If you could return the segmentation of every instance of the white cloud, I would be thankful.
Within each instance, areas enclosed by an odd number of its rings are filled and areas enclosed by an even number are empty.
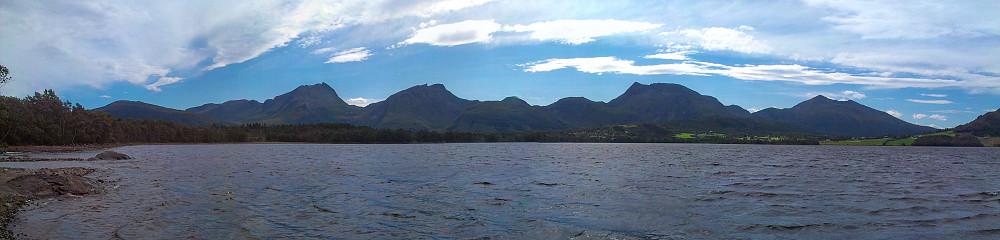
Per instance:
[[[951,104],[954,102],[947,100],[926,100],[910,99],[906,99],[906,101],[918,103],[931,104]]]
[[[593,73],[603,73],[607,72],[628,74],[645,75],[668,74],[677,75],[708,75],[708,69],[701,65],[687,62],[674,64],[669,64],[638,66],[634,65],[634,61],[617,59],[613,57],[596,57],[594,58],[551,59],[533,63],[525,64],[526,67],[525,72],[543,72],[572,67],[582,72]]]
[[[830,98],[844,101],[845,100],[849,100],[862,99],[868,97],[864,94],[859,92],[847,90],[836,93],[826,92],[815,92],[805,93],[805,97],[809,98],[814,97],[818,95],[822,95]]]
[[[890,109],[885,112],[892,116],[898,118],[902,116],[903,114],[893,109]]]
[[[929,115],[923,114],[914,114],[913,117],[915,119],[920,119],[927,118],[934,119],[942,121],[947,121],[947,117],[942,115],[936,114]]]
[[[460,22],[448,24],[442,24],[425,28],[419,29],[408,39],[401,42],[397,45],[424,43],[437,46],[453,46],[474,43],[482,43],[489,42],[492,38],[492,33],[500,30],[502,26],[492,20],[468,20]]]
[[[1000,22],[995,18],[976,14],[982,11],[988,12],[997,9],[996,3],[989,1],[970,1],[959,4],[936,1],[908,1],[822,0],[806,0],[809,5],[828,8],[836,12],[821,19],[835,24],[834,29],[860,35],[864,39],[924,39],[950,36],[973,37],[1000,34]]]
[[[348,49],[350,50],[342,51],[337,53],[327,61],[324,63],[340,63],[361,61],[365,60],[372,55],[370,50],[368,50],[364,47],[357,47],[359,48]]]
[[[504,30],[516,32],[529,32],[532,39],[543,41],[556,41],[571,44],[580,44],[594,41],[596,37],[606,36],[623,33],[647,31],[661,27],[663,25],[645,22],[635,22],[634,21],[610,20],[558,20],[534,23],[527,25],[504,26]]]
[[[315,50],[310,53],[314,54],[318,54],[317,55],[329,53],[336,51],[336,48],[332,47],[326,47],[324,48],[320,48]]]
[[[100,88],[113,82],[124,81],[154,90],[170,81],[163,81],[164,76],[200,69],[209,70],[252,59],[274,48],[294,44],[300,47],[307,47],[321,43],[328,32],[350,26],[366,25],[371,26],[391,20],[418,17],[429,17],[486,4],[488,0],[468,1],[429,1],[423,0],[405,1],[383,0],[361,1],[312,1],[222,0],[218,1],[101,1],[97,2],[77,1],[54,2],[18,1],[0,3],[0,50],[0,61],[16,72],[19,80],[10,84],[16,95],[47,88],[67,89],[80,84]]]
[[[937,97],[941,98],[946,97],[949,95],[943,94],[920,94],[922,96],[933,97]]]
[[[348,104],[357,106],[364,107],[370,104],[382,101],[382,99],[368,99],[359,97],[357,98],[349,98],[347,102]]]
[[[703,76],[716,75],[731,77],[736,79],[758,81],[781,81],[796,82],[811,85],[854,84],[882,88],[929,88],[955,86],[960,85],[960,81],[941,79],[895,78],[889,77],[861,76],[835,72],[827,72],[795,64],[787,65],[751,65],[731,66],[713,63],[694,61],[687,61],[680,63],[649,65],[635,65],[634,61],[618,59],[614,57],[595,57],[591,58],[551,59],[531,63],[523,64],[526,72],[543,72],[572,67],[582,72],[601,74],[606,73],[614,73],[644,75],[699,75]],[[854,96],[858,94],[849,94]]]
[[[102,95],[98,97],[102,98],[113,98],[111,96],[107,95]]]
[[[687,55],[694,53],[693,51],[678,51],[674,52],[661,52],[654,54],[645,56],[642,58],[653,59],[677,60],[688,60],[690,59]]]
[[[734,29],[718,27],[705,28],[699,29],[685,29],[669,32],[660,33],[661,35],[669,39],[673,39],[695,45],[707,50],[713,51],[726,50],[745,53],[770,53],[772,48],[766,42],[755,39],[752,35],[745,33],[754,29],[748,26],[741,26]]]
[[[160,77],[156,82],[146,85],[145,86],[146,89],[151,90],[158,92],[163,91],[159,87],[166,85],[175,83],[180,81],[184,78],[174,77]]]
[[[453,11],[476,6],[482,5],[494,1],[492,0],[446,0],[434,3],[429,6],[423,9],[420,13],[420,17],[429,17],[438,14],[446,12]]]
[[[930,111],[928,112],[939,113],[960,114],[962,113],[969,114],[975,114],[979,113],[979,112],[964,110],[933,110],[935,111]]]
[[[648,59],[654,59],[677,60],[690,60],[690,57],[686,56],[697,52],[693,50],[694,47],[690,45],[686,45],[674,43],[670,43],[665,45],[657,45],[663,49],[658,49],[656,54],[649,55],[642,57]]]

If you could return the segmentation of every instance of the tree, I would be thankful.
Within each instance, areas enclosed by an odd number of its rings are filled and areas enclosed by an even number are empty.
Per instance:
[[[12,77],[9,76],[9,69],[6,67],[2,65],[0,65],[0,88],[2,88],[5,84],[11,80],[12,80]]]
[[[6,101],[0,101],[0,125],[4,126],[3,130],[0,134],[0,145],[6,145],[5,139],[7,135],[9,135],[13,126],[10,107],[6,105]],[[9,71],[7,67],[0,65],[0,89],[8,82],[12,79],[9,75]]]

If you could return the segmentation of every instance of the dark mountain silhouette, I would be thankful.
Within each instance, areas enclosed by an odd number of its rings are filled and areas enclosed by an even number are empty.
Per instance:
[[[350,105],[343,101],[329,85],[322,83],[300,87],[262,103],[251,100],[236,100],[218,104],[208,104],[188,109],[184,112],[159,107],[155,108],[141,105],[106,106],[114,116],[126,118],[153,118],[195,125],[206,125],[220,122],[279,124],[325,123],[346,123],[383,128],[398,128],[414,130],[443,130],[473,132],[506,132],[532,130],[556,130],[639,123],[654,123],[675,124],[679,127],[698,129],[711,127],[737,132],[754,132],[753,127],[765,132],[783,132],[824,134],[846,136],[873,136],[918,134],[934,131],[932,128],[911,124],[853,101],[837,101],[821,96],[803,102],[789,109],[766,109],[752,114],[737,105],[725,106],[713,97],[704,95],[678,84],[657,83],[649,85],[634,83],[621,95],[607,103],[594,101],[581,97],[564,98],[547,106],[533,106],[513,96],[500,101],[473,101],[457,97],[440,84],[414,86],[390,96],[385,100],[363,108]],[[985,129],[995,125],[973,122],[965,129],[980,126]]]
[[[334,89],[325,83],[320,84],[300,86],[292,91],[267,100],[263,103],[243,100],[231,101],[221,104],[208,104],[188,109],[186,111],[199,113],[218,118],[234,118],[229,121],[236,123],[294,124],[317,123],[345,123],[350,122],[351,118],[360,113],[361,108],[347,104],[337,94]]]
[[[985,137],[987,136],[992,137],[1000,137],[1000,108],[998,110],[981,115],[974,120],[966,124],[961,125],[954,128],[954,132],[961,133],[970,133],[976,136]]]
[[[866,136],[864,137],[891,135],[913,135],[936,131],[935,129],[906,122],[890,115],[882,111],[876,110],[858,103],[851,100],[845,101],[836,101],[820,95],[787,109],[768,108],[751,114],[753,118],[780,122],[791,123],[824,134],[847,136]]]
[[[596,126],[636,122],[638,118],[635,113],[620,109],[610,108],[606,103],[593,101],[582,97],[567,97],[559,100],[543,108],[543,110],[551,114],[571,128]]]
[[[209,126],[214,124],[221,125],[229,124],[224,121],[219,119],[199,114],[186,112],[141,102],[133,101],[120,100],[94,110],[106,112],[117,118],[126,119],[149,119],[164,120],[182,124],[197,126]]]
[[[225,121],[239,123],[261,112],[263,107],[261,103],[255,100],[232,100],[221,104],[216,104],[212,103],[187,109],[186,111],[210,116],[214,116]]]
[[[725,106],[713,97],[702,95],[688,88],[678,84],[657,83],[646,85],[637,82],[632,85],[620,96],[608,102],[609,107],[635,113],[639,117],[633,121],[640,122],[664,122],[674,120],[680,120],[705,117],[716,115],[725,115],[741,117],[749,117],[750,113],[737,106]]]
[[[549,130],[566,129],[567,125],[550,114],[544,111],[539,107],[531,106],[521,99],[514,97],[509,97],[499,101],[487,101],[477,103],[471,106],[458,116],[447,129],[452,131],[473,132],[507,132],[533,130]]]
[[[458,98],[440,84],[428,85],[424,84],[412,87],[389,96],[386,100],[368,105],[365,110],[356,120],[358,124],[371,126],[379,128],[398,128],[414,130],[428,129],[433,130],[440,130],[445,128],[467,108],[477,102]]]

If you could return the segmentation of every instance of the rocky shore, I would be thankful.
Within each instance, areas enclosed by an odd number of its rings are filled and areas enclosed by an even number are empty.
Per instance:
[[[8,230],[8,225],[13,221],[19,207],[33,200],[67,195],[72,196],[80,196],[100,193],[102,180],[93,179],[85,176],[97,170],[91,168],[75,167],[51,169],[46,168],[36,169],[6,168],[0,166],[0,239],[11,239],[15,237],[12,232]],[[111,151],[105,151],[88,160],[115,160],[132,159],[127,155]],[[7,157],[4,161],[76,161],[85,159],[51,159],[19,158]]]

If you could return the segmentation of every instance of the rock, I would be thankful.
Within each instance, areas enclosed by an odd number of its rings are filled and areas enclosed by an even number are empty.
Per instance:
[[[131,159],[133,158],[125,154],[112,151],[105,151],[103,152],[98,154],[93,158],[89,159],[92,160],[122,160]]]
[[[68,194],[79,195],[84,195],[96,192],[96,188],[90,183],[91,180],[84,177],[71,175],[45,175],[40,174],[36,175],[29,175],[16,178],[8,182],[7,185],[24,195],[38,197],[49,197]]]
[[[49,197],[68,194],[79,195],[84,195],[98,192],[94,180],[82,176],[94,171],[93,169],[79,168],[47,169],[42,169],[26,171],[17,174],[15,171],[7,171],[4,173],[10,173],[17,176],[0,185],[0,192],[7,193],[14,193],[34,198],[37,197]]]

